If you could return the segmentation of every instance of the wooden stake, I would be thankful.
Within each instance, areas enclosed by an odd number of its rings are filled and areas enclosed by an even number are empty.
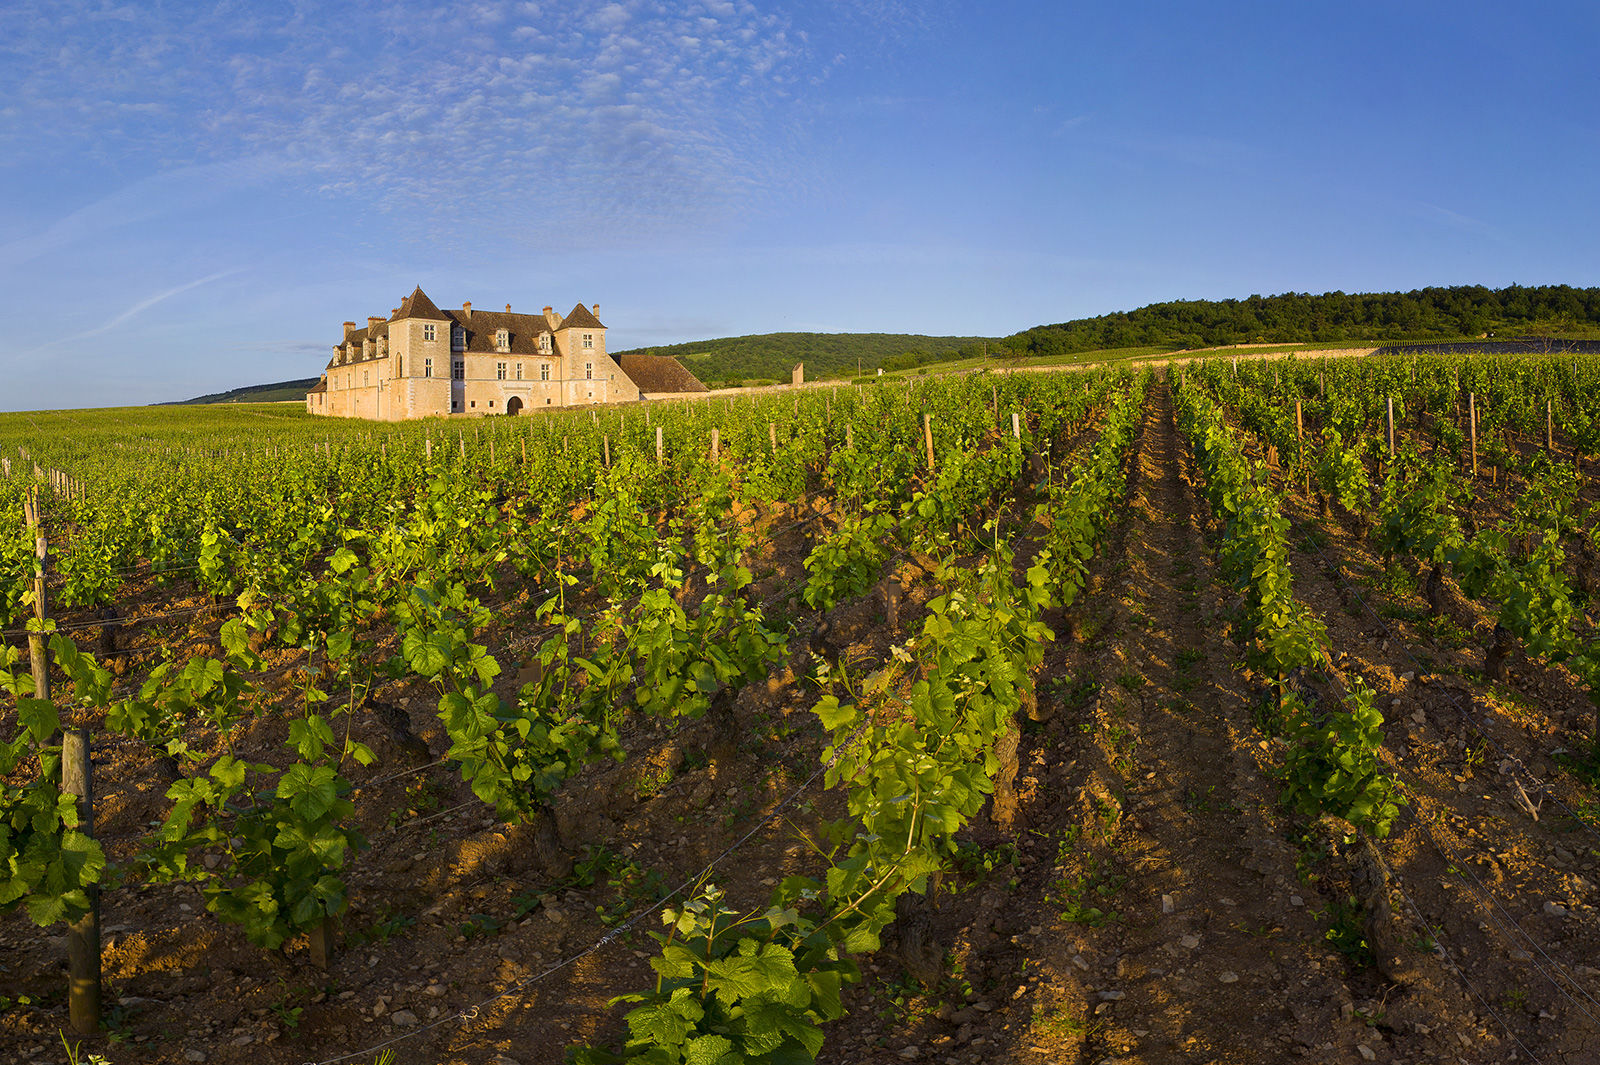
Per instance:
[[[1388,450],[1391,461],[1394,457],[1395,453],[1394,414],[1393,396],[1387,397],[1387,428]]]
[[[714,463],[720,460],[720,430],[714,426],[711,430],[711,458]]]
[[[36,488],[30,488],[24,499],[25,521],[34,535],[36,560],[33,586],[34,610],[41,631],[29,633],[29,645],[35,698],[50,699],[50,685],[43,630],[44,624],[49,618],[46,590],[47,544],[42,529],[42,521]]]
[[[326,969],[334,951],[335,921],[330,917],[326,917],[308,931],[308,947],[312,963],[322,969]]]
[[[658,425],[655,429],[655,447],[658,464],[662,464],[664,451],[663,446],[663,428]]]
[[[846,422],[846,448],[853,450],[853,423]]]
[[[775,423],[769,421],[769,439],[772,452],[775,454],[776,450],[776,434]]]
[[[611,463],[609,445],[609,435],[603,436],[603,446],[604,464],[606,468],[610,468]]]
[[[1554,452],[1553,437],[1553,412],[1552,401],[1547,398],[1546,409],[1546,449],[1552,456]]]
[[[933,440],[931,428],[931,414],[925,413],[923,419],[923,424],[926,448],[928,466],[930,473],[934,470],[934,459]]]
[[[89,912],[68,926],[69,974],[69,1017],[73,1029],[80,1034],[92,1034],[100,1027],[101,975],[99,901],[97,888],[89,887]],[[70,729],[62,732],[62,792],[78,797],[79,831],[90,838],[94,836],[93,818],[94,800],[89,736],[86,729]]]
[[[1469,392],[1469,425],[1471,452],[1472,475],[1475,480],[1478,474],[1477,439],[1477,422],[1475,400],[1475,393]]]
[[[1020,418],[1018,412],[1011,412],[1011,422],[1014,439],[1020,440]]]

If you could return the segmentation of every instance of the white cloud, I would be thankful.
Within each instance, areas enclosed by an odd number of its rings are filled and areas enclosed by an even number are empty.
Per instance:
[[[0,151],[53,153],[111,166],[213,165],[238,156],[274,155],[301,171],[309,189],[375,198],[391,211],[414,218],[494,219],[523,212],[545,229],[596,232],[599,224],[627,233],[664,225],[697,227],[737,207],[740,193],[790,171],[792,162],[749,147],[768,126],[790,126],[790,94],[808,66],[803,43],[785,18],[732,2],[676,5],[625,0],[564,5],[489,2],[456,9],[410,0],[366,8],[299,6],[285,14],[244,6],[199,10],[148,5],[116,9],[117,32],[106,32],[106,13],[92,0],[18,0],[11,22],[21,30],[0,43]]]
[[[66,344],[104,334],[118,328],[150,308],[188,291],[243,272],[244,268],[238,267],[221,271],[173,287],[141,300],[102,324],[89,330],[41,345],[46,348]]]

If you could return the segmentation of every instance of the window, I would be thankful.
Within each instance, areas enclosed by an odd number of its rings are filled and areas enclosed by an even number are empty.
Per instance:
[[[507,372],[508,364],[503,361],[496,363],[496,368],[497,380],[503,381],[507,379]]]
[[[423,378],[433,378],[433,360],[430,358],[425,358],[424,363]]]
[[[458,324],[452,326],[451,342],[453,351],[464,351],[466,347],[466,337],[464,328]]]
[[[363,370],[363,388],[369,384],[369,371]]]
[[[505,352],[509,351],[509,332],[505,329],[500,329],[496,331],[496,351]]]
[[[516,365],[516,380],[520,381],[524,379],[524,374],[523,363],[519,362]]]
[[[395,369],[396,377],[400,377],[404,376],[403,361],[403,356],[396,356]]]
[[[541,351],[547,353],[551,351],[551,337],[549,333],[543,333],[540,337],[539,347]]]
[[[435,324],[428,323],[423,325],[423,340],[429,342],[437,341],[437,328]]]
[[[460,407],[459,405],[460,401],[457,399],[452,399],[451,409],[454,411],[459,411]]]
[[[495,408],[495,400],[492,399],[487,402],[490,408]]]
[[[452,378],[455,380],[465,380],[465,364],[463,359],[456,359],[452,361]]]
[[[586,333],[582,335],[582,347],[585,349],[593,349],[593,334]]]
[[[546,363],[540,363],[540,381],[550,381],[550,364]]]
[[[593,363],[585,363],[585,379],[592,380],[593,378]]]
[[[476,405],[476,401],[472,400],[469,405],[474,409],[475,409]]]

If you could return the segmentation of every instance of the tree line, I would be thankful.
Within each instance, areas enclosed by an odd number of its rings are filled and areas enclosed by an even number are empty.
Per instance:
[[[1429,287],[1408,292],[1253,295],[1245,299],[1168,301],[1133,310],[1027,329],[1001,342],[1015,355],[1036,357],[1067,354],[1105,348],[1152,346],[1177,349],[1260,342],[1386,342],[1532,334],[1568,337],[1600,337],[1600,288],[1576,288],[1568,285],[1514,286],[1498,289],[1475,286]]]

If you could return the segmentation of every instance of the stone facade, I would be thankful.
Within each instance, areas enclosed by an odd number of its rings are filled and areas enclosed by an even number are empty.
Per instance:
[[[598,304],[591,309],[579,304],[563,317],[547,305],[540,314],[474,310],[468,302],[460,310],[440,311],[419,287],[387,318],[369,317],[364,329],[349,321],[320,381],[306,396],[307,411],[314,414],[392,421],[433,416],[519,414],[543,408],[636,401],[643,395],[618,362],[606,353],[605,327],[598,318]]]

